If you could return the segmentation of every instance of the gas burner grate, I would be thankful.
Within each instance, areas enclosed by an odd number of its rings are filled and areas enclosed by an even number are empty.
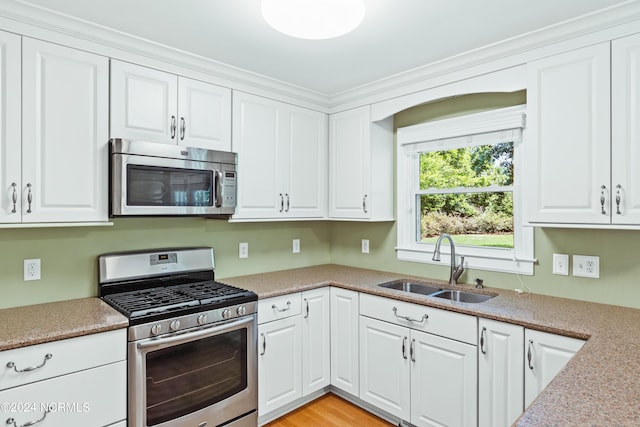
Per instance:
[[[175,287],[176,291],[189,297],[199,300],[201,304],[207,304],[216,302],[220,302],[225,300],[244,296],[248,294],[248,291],[215,281],[204,281],[200,282],[181,285]]]
[[[153,314],[167,311],[196,306],[200,304],[198,300],[184,294],[176,292],[171,288],[159,287],[147,289],[125,292],[105,296],[104,299],[131,318]]]

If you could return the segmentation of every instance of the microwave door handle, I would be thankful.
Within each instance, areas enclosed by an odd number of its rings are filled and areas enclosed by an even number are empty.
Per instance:
[[[219,208],[222,207],[222,172],[218,170],[216,171],[215,172],[215,185],[216,189],[215,198],[215,207]]]

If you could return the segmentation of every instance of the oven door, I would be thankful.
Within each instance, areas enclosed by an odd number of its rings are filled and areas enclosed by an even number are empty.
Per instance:
[[[235,185],[235,171],[232,165],[191,160],[113,153],[111,159],[111,216],[192,215],[229,215],[235,212],[235,187],[227,189],[226,179],[227,175],[233,175],[234,179],[229,181]]]
[[[247,415],[252,419],[256,419],[257,399],[256,315],[251,315],[233,321],[159,338],[152,338],[130,343],[128,348],[129,372],[128,426],[133,427],[168,426],[176,427],[189,426],[212,427]]]

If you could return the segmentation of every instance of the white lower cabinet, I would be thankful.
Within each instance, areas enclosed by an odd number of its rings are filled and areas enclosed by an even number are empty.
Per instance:
[[[267,414],[313,392],[320,390],[330,384],[330,324],[329,320],[330,308],[329,287],[276,297],[259,301],[258,352],[258,393],[259,399],[258,412],[261,419]]]
[[[302,393],[301,348],[301,322],[300,315],[291,317],[258,326],[258,348],[259,353],[258,366],[258,394],[259,398],[258,409],[259,416],[262,416],[301,397]]]
[[[5,368],[0,376],[0,402],[4,403],[0,410],[1,424],[22,426],[35,424],[42,421],[43,425],[68,426],[73,427],[122,425],[126,424],[127,388],[126,342],[126,329],[113,331],[79,337],[0,352],[0,361]]]
[[[525,372],[524,376],[525,384],[525,408],[530,405],[538,395],[564,367],[569,361],[583,346],[585,341],[578,339],[556,335],[544,332],[525,329]]]
[[[361,294],[361,314],[369,312],[385,303],[392,305],[393,313],[398,314],[398,322],[391,323],[360,315],[360,399],[416,426],[446,425],[451,426],[475,426],[477,422],[477,346],[472,344],[421,331],[417,329],[443,328],[428,324],[433,320],[437,321],[440,310]],[[469,321],[470,330],[475,333],[475,317],[449,313],[460,316],[461,322]],[[409,314],[413,308],[426,313],[421,317]],[[403,322],[415,323],[416,329],[398,324]]]
[[[479,321],[478,388],[478,426],[483,427],[494,427],[511,426],[524,410],[524,367],[522,362],[524,351],[524,327],[482,318]]]
[[[329,385],[331,380],[330,349],[330,287],[324,287],[318,289],[302,292],[302,387],[303,396],[321,389]]]
[[[330,287],[331,301],[331,384],[335,387],[355,396],[359,396],[359,341],[358,337],[359,305],[359,292],[335,287]]]

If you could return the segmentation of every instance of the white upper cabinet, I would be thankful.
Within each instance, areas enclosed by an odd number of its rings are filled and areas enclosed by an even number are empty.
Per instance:
[[[82,51],[31,39],[23,38],[22,96],[22,180],[20,190],[22,206],[22,221],[31,223],[64,222],[92,222],[108,220],[108,104],[108,58]]]
[[[612,126],[611,130],[612,134],[611,198],[612,202],[611,210],[612,224],[640,224],[640,153],[640,87],[638,83],[640,79],[640,34],[612,41]]]
[[[240,92],[234,92],[233,107],[233,151],[238,152],[238,201],[236,213],[233,218],[238,220],[322,218],[326,216],[327,144],[325,114],[261,97]]]
[[[0,153],[0,187],[2,191],[0,201],[0,223],[21,223],[22,194],[21,177],[21,45],[21,37],[8,33],[0,32],[0,101]]]
[[[347,219],[381,221],[393,220],[393,117],[376,123],[371,121],[370,105],[330,115],[329,158],[329,217],[336,219]]]
[[[610,205],[610,117],[609,113],[610,91],[609,43],[603,43],[534,61],[528,64],[528,79],[527,98],[528,120],[526,146],[526,211],[528,223],[609,223]]]
[[[218,150],[229,151],[231,146],[231,90],[225,88],[145,67],[115,60],[111,60],[111,125],[110,134],[112,138],[138,139],[155,142],[173,144]]]
[[[528,135],[526,143],[526,168],[527,222],[534,224],[573,224],[619,226],[640,225],[640,173],[637,168],[640,158],[638,125],[640,118],[640,90],[636,83],[640,77],[640,35],[635,35],[557,55],[528,64],[529,77],[528,98]]]

